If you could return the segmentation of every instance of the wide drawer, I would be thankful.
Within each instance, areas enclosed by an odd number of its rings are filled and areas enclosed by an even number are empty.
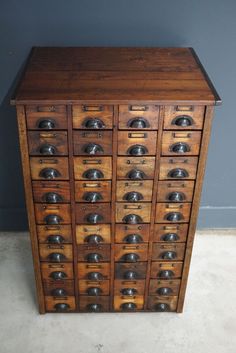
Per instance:
[[[43,180],[47,179],[49,180],[53,179],[60,180],[68,180],[69,178],[68,158],[66,157],[40,157],[42,158],[35,157],[31,157],[30,160],[31,176],[33,180]]]
[[[91,244],[110,243],[111,241],[111,228],[109,224],[101,224],[97,225],[77,225],[76,228],[76,238],[77,244],[84,244],[88,243]]]
[[[168,296],[177,296],[179,292],[180,280],[162,280],[152,279],[150,280],[149,291],[149,295],[155,295],[163,297]]]
[[[152,260],[154,261],[158,260],[163,261],[180,261],[184,259],[185,249],[185,243],[166,244],[160,243],[153,243],[152,254]]]
[[[160,164],[160,168],[159,179],[161,180],[170,179],[194,179],[196,178],[196,174],[198,159],[197,157],[161,157]]]
[[[67,132],[65,131],[57,131],[53,132],[41,131],[28,131],[28,140],[29,154],[32,155],[67,155],[68,153],[68,149]]]
[[[72,263],[41,263],[41,268],[42,278],[45,280],[55,280],[53,281],[69,280],[74,278],[73,265]]]
[[[157,132],[155,131],[137,131],[133,132],[127,131],[118,131],[118,155],[129,155],[133,156],[150,155],[156,155]]]
[[[112,131],[79,131],[79,130],[73,132],[74,154],[75,155],[112,155]]]
[[[189,221],[190,214],[191,208],[191,204],[189,203],[157,203],[156,206],[156,213],[155,222],[158,223],[165,223],[163,222],[170,223],[184,223]]]
[[[162,137],[162,155],[199,155],[201,136],[201,132],[199,131],[164,131]]]
[[[73,261],[73,258],[72,245],[66,244],[40,244],[39,247],[39,251],[40,259],[41,261],[54,262],[62,262]]]
[[[149,223],[150,221],[151,207],[151,203],[116,203],[116,222],[123,223],[131,224],[142,223]]]
[[[152,180],[129,181],[128,181],[118,180],[116,186],[116,200],[119,201],[137,202],[138,201],[143,202],[147,202],[152,200],[152,196],[153,182]]]
[[[57,225],[58,224],[67,224],[71,223],[71,221],[70,204],[35,204],[35,214],[36,222],[39,224]]]
[[[81,295],[96,296],[105,295],[109,295],[110,291],[110,281],[108,280],[101,280],[97,281],[89,280],[80,280],[78,281],[79,289],[79,294]]]
[[[66,106],[60,105],[26,105],[26,114],[27,128],[31,130],[42,130],[67,129],[67,119]]]
[[[204,114],[204,110],[205,110],[204,106],[182,106],[178,105],[176,106],[167,106],[165,107],[164,116],[164,129],[175,130],[200,130],[203,128]]]
[[[149,238],[150,226],[149,224],[116,224],[115,233],[115,242],[118,243],[129,243],[133,244],[134,243],[144,242],[148,242]]]
[[[46,310],[49,311],[64,312],[73,311],[76,309],[75,298],[74,296],[57,297],[47,296],[45,298],[45,302]]]
[[[85,223],[90,224],[110,223],[111,221],[111,207],[109,203],[104,203],[88,204],[78,203],[80,204],[76,204],[76,211],[75,209],[76,217],[76,223],[81,224]]]
[[[119,129],[130,129],[135,130],[139,129],[146,130],[158,130],[159,108],[160,107],[152,105],[119,105]]]
[[[116,279],[114,282],[114,294],[115,296],[126,295],[132,296],[135,295],[144,295],[145,287],[145,280],[122,280]]]
[[[160,296],[149,296],[148,299],[148,309],[159,312],[167,312],[176,311],[178,298],[177,296],[164,297]]]
[[[76,129],[113,129],[113,106],[109,105],[72,105],[73,127]]]
[[[109,311],[110,306],[109,302],[110,298],[109,296],[81,296],[79,302],[79,309],[80,311],[91,312],[105,312]]]
[[[182,269],[183,263],[181,262],[152,262],[151,265],[151,278],[169,279],[168,280],[175,278],[180,278],[182,273]]]
[[[122,262],[130,262],[147,261],[148,253],[148,244],[115,244],[114,257],[115,261]]]
[[[110,179],[112,178],[112,158],[110,157],[74,157],[74,171],[75,179],[89,180]]]
[[[76,181],[75,184],[75,200],[78,202],[111,202],[111,182],[109,181]]]
[[[128,179],[137,180],[148,179],[152,179],[154,178],[155,166],[155,157],[118,157],[117,160],[117,178],[120,179]]]
[[[60,244],[67,243],[72,243],[72,232],[71,225],[37,225],[37,232],[39,244],[40,243]]]
[[[83,261],[91,263],[107,262],[110,261],[110,245],[108,244],[94,245],[88,245],[80,244],[82,245],[78,245],[78,261]]]
[[[44,294],[48,296],[54,296],[58,297],[63,296],[73,296],[74,294],[74,280],[57,280],[59,281],[51,280],[44,280],[43,283],[44,290]]]
[[[185,242],[187,237],[188,231],[188,224],[155,224],[154,228],[154,232],[153,241],[156,242]]]
[[[137,295],[133,296],[114,296],[114,310],[119,311],[132,311],[141,310],[143,309],[144,301],[144,296],[140,295]]]
[[[103,280],[111,278],[110,277],[110,263],[85,263],[82,262],[78,263],[78,278],[81,279],[99,280]]]
[[[69,182],[65,181],[34,181],[32,182],[33,190],[34,202],[60,203],[65,203],[70,202],[70,186]]]
[[[146,277],[147,266],[147,262],[140,262],[136,263],[115,263],[115,278],[117,279],[134,280],[141,279],[145,279]]]
[[[159,181],[158,184],[157,198],[157,202],[191,202],[193,197],[194,181],[188,181],[182,180],[184,181]]]

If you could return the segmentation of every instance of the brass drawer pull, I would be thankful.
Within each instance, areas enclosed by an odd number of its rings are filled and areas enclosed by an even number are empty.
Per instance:
[[[194,106],[182,106],[178,105],[177,107],[176,105],[176,111],[182,111],[186,112],[186,111],[190,112],[194,110]]]
[[[63,268],[66,267],[62,264],[57,264],[53,265],[55,264],[51,264],[47,267],[52,268]]]
[[[140,187],[143,186],[143,182],[126,182],[125,185],[125,187],[134,186]]]
[[[86,165],[91,164],[102,164],[102,161],[99,159],[90,159],[88,160],[83,160],[83,164],[88,164]]]
[[[39,159],[39,163],[42,164],[58,164],[59,163],[57,159],[51,159],[47,158],[49,159]]]
[[[142,206],[140,205],[124,205],[124,209],[137,209],[135,210],[139,209],[142,209]]]
[[[84,182],[83,187],[87,187],[91,188],[95,187],[93,188],[100,187],[101,187],[101,184],[99,183],[85,183]]]
[[[147,138],[147,133],[137,133],[133,132],[135,133],[128,133],[128,137],[131,138]]]
[[[37,106],[37,109],[36,107],[37,112],[54,112],[56,111],[56,107],[53,105],[51,106]]]
[[[138,161],[132,160],[134,161],[130,160],[126,160],[128,161],[125,163],[132,165],[141,165],[146,164],[146,161],[144,160]]]
[[[166,210],[171,209],[179,209],[183,208],[183,205],[181,204],[182,205],[170,204],[168,205],[166,205]]]
[[[84,132],[82,133],[82,137],[98,138],[102,138],[103,137],[102,133],[98,132],[94,132],[86,131],[88,132]]]
[[[139,250],[139,246],[128,246],[124,245],[122,248],[125,250]]]
[[[100,232],[101,230],[101,228],[91,228],[87,227],[85,228],[86,227],[83,228],[84,232]]]
[[[55,133],[41,133],[40,132],[39,137],[44,138],[56,138],[57,134]]]
[[[163,229],[166,230],[179,230],[179,226],[177,225],[175,226],[164,226]]]
[[[99,112],[103,111],[103,106],[91,106],[83,105],[83,106],[82,108],[84,112]]]
[[[148,106],[142,105],[130,105],[129,108],[130,111],[146,111],[148,110]]]
[[[43,209],[48,210],[59,210],[60,208],[59,204],[58,206],[56,205],[46,205],[48,206],[43,206]]]
[[[94,265],[90,264],[85,266],[87,267],[85,268],[90,269],[102,269],[102,265]]]
[[[86,281],[86,284],[89,285],[101,286],[103,284],[101,282],[97,281]]]
[[[173,138],[191,138],[191,133],[181,132],[173,132],[172,134]]]
[[[136,285],[137,283],[137,281],[131,281],[125,280],[127,281],[122,281],[121,284],[124,285]]]

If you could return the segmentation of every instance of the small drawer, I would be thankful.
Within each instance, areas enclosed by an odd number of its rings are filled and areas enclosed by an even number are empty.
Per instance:
[[[26,112],[27,128],[30,130],[55,130],[59,129],[60,130],[67,129],[67,119],[66,106],[60,105],[27,105],[26,108]]]
[[[109,203],[96,203],[98,204],[78,203],[80,204],[76,204],[76,210],[75,208],[76,218],[76,223],[79,224],[87,223],[88,224],[93,224],[110,223],[111,221],[111,207]]]
[[[171,296],[177,296],[179,292],[180,282],[180,280],[162,280],[152,279],[150,280],[149,291],[149,295],[154,295],[162,297]]]
[[[118,155],[129,155],[133,156],[152,155],[156,155],[157,132],[155,131],[136,131],[132,132],[126,131],[118,131]]]
[[[57,244],[40,244],[39,247],[39,251],[40,259],[41,261],[54,262],[68,262],[73,261],[72,245],[67,244],[63,245]]]
[[[68,243],[72,243],[72,232],[71,225],[37,225],[37,229],[38,239],[39,243],[60,244]]]
[[[46,131],[28,131],[28,140],[29,154],[32,155],[68,155],[68,148],[67,143],[68,145],[67,136],[67,132],[63,131],[48,132]]]
[[[76,309],[75,298],[74,296],[55,297],[50,296],[46,296],[45,298],[45,302],[46,310],[49,311],[64,312],[73,311]]]
[[[139,262],[137,263],[115,263],[115,277],[116,279],[133,280],[145,279],[146,277],[147,266],[147,262]]]
[[[188,224],[155,224],[154,229],[153,243],[154,242],[185,242],[187,238],[188,230]]]
[[[201,132],[199,131],[164,131],[162,137],[162,155],[199,155],[201,136]]]
[[[155,222],[158,223],[165,223],[163,222],[170,223],[185,223],[189,221],[190,214],[191,208],[191,204],[189,203],[169,203],[171,204],[165,203],[157,203],[156,206],[156,213]]]
[[[111,241],[111,228],[109,224],[101,224],[97,225],[77,225],[76,228],[76,238],[77,244],[91,244],[110,243]]]
[[[191,202],[193,197],[194,181],[188,181],[182,180],[184,181],[159,181],[158,184],[157,198],[157,202]]]
[[[173,158],[165,157],[161,157],[159,179],[161,180],[170,179],[168,180],[179,179],[195,179],[196,177],[196,173],[198,161],[198,157],[171,157]]]
[[[135,130],[139,129],[146,130],[158,130],[159,111],[159,107],[154,105],[119,105],[119,129],[130,129]]]
[[[111,202],[111,182],[109,181],[76,181],[75,184],[75,198],[76,202]]]
[[[144,295],[145,287],[145,280],[120,280],[116,279],[114,282],[114,295],[117,296],[126,295],[124,296]]]
[[[110,263],[84,263],[80,262],[79,264],[78,262],[78,278],[81,279],[93,280],[93,281],[97,280],[97,281],[101,280],[105,280],[110,278]]]
[[[184,259],[185,251],[185,243],[166,244],[160,243],[153,243],[152,254],[152,260],[155,261],[159,260],[162,261],[180,261]]]
[[[89,129],[93,130],[102,129],[113,129],[113,106],[109,105],[72,105],[73,128],[78,129]]]
[[[110,307],[110,302],[109,304],[110,297],[108,296],[81,296],[79,302],[79,310],[83,312],[105,312],[109,311]]]
[[[148,309],[159,312],[171,312],[176,311],[178,298],[177,296],[164,297],[158,296],[149,296],[148,299]]]
[[[150,221],[151,207],[151,203],[116,203],[116,222],[130,224],[145,223],[149,223]]]
[[[51,180],[55,179],[58,180],[68,180],[69,178],[68,158],[66,157],[40,157],[42,158],[35,157],[31,157],[30,162],[31,176],[33,180],[46,180],[44,179]]]
[[[73,133],[74,153],[74,155],[112,155],[112,131],[76,131],[76,129]]]
[[[181,262],[152,262],[151,265],[151,278],[157,278],[170,280],[174,278],[180,278],[182,274],[182,269],[183,263]]]
[[[115,261],[120,262],[128,262],[126,263],[132,262],[147,261],[148,253],[148,244],[115,244],[115,252],[114,257]]]
[[[137,243],[148,242],[149,238],[150,229],[150,225],[148,224],[126,224],[128,225],[122,224],[116,224],[115,238],[115,242],[118,243],[136,244]]]
[[[106,262],[110,261],[110,245],[108,244],[94,245],[88,245],[83,244],[79,245],[78,246],[78,261],[84,261],[89,263],[93,263]]]
[[[73,263],[41,263],[41,271],[43,280],[47,280],[59,282],[66,280],[69,280],[74,279],[73,267]]]
[[[117,178],[120,179],[143,180],[141,179],[153,179],[154,177],[155,165],[155,157],[135,157],[131,158],[123,157],[118,157],[117,160]]]
[[[139,202],[147,202],[152,200],[152,196],[153,182],[152,180],[141,180],[139,181],[117,181],[116,188],[116,200],[118,201]]]
[[[167,106],[165,107],[164,118],[164,129],[171,130],[200,130],[203,128],[204,114],[204,110],[205,110],[204,106],[182,106],[178,105],[180,106]]]
[[[74,281],[72,280],[57,280],[59,281],[51,280],[44,280],[43,283],[44,290],[44,294],[47,296],[53,296],[60,297],[69,296],[73,296],[74,294]]]
[[[39,224],[55,225],[62,224],[67,224],[71,223],[71,221],[70,204],[35,204],[35,214],[36,222]]]
[[[118,311],[122,311],[127,312],[141,310],[143,309],[144,301],[144,296],[140,295],[135,295],[133,296],[114,296],[114,310]]]
[[[90,180],[111,179],[112,177],[112,158],[110,157],[74,157],[74,171],[75,179]]]
[[[52,181],[34,181],[32,182],[33,190],[34,202],[59,203],[65,203],[70,202],[70,187],[69,182],[65,181],[60,181],[56,182]]]
[[[110,281],[108,280],[101,280],[97,281],[89,280],[79,280],[78,282],[79,290],[79,294],[81,295],[96,296],[109,295],[110,291]]]

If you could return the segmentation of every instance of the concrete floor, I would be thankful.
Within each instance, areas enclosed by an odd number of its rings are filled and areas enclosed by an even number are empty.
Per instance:
[[[102,314],[56,314],[38,315],[35,302],[34,279],[28,234],[14,233],[2,233],[0,239],[0,353],[66,353],[151,353],[155,352],[166,353],[236,353],[236,258],[235,254],[236,244],[236,231],[222,232],[218,231],[218,235],[211,232],[199,232],[196,239],[185,305],[185,310],[183,314],[164,313]]]

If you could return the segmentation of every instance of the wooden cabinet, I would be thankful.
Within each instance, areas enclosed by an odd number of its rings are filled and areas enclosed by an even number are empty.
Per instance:
[[[199,205],[214,105],[219,104],[220,99],[192,48],[34,48],[26,68],[26,72],[11,103],[16,105],[25,189],[38,299],[40,313],[51,312],[90,312],[169,311],[182,312]]]

